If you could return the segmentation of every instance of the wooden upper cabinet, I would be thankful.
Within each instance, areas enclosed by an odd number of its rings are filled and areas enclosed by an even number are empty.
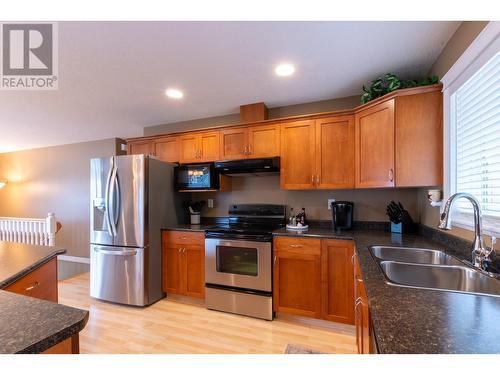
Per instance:
[[[199,139],[200,161],[205,162],[214,161],[219,159],[219,148],[220,136],[219,131],[215,131],[211,132],[205,132],[199,133]]]
[[[215,131],[211,132],[203,132],[189,133],[180,137],[180,163],[184,164],[187,163],[195,163],[215,161],[215,160],[219,159],[219,131]]]
[[[241,159],[247,157],[248,145],[248,129],[243,127],[241,128],[234,128],[220,131],[220,159],[223,160]]]
[[[341,240],[324,240],[321,242],[322,250],[322,296],[323,300],[322,305],[322,318],[329,320],[349,324],[354,324],[354,286],[353,281],[354,275],[352,261],[354,250],[353,242]]]
[[[280,124],[271,124],[269,125],[253,126],[248,128],[248,149],[250,158],[255,158],[274,157],[280,155]]]
[[[355,163],[356,179],[355,186],[360,188],[383,187],[390,187],[394,186],[394,157],[395,143],[394,99],[377,104],[359,112],[355,116],[355,124],[356,154]]]
[[[280,183],[282,189],[313,189],[315,186],[314,178],[315,172],[315,120],[305,120],[301,121],[296,121],[286,122],[281,125],[281,164]]]
[[[175,135],[171,137],[162,137],[154,141],[154,155],[158,158],[163,161],[172,163],[179,162],[179,139]]]
[[[443,159],[442,96],[441,91],[398,97],[396,99],[396,107],[395,111],[396,121],[395,159],[396,163],[395,170],[396,186],[402,187],[442,185],[443,167]]]
[[[267,125],[232,128],[220,131],[221,135],[220,158],[224,160],[251,158],[259,158],[280,156],[280,124],[271,124]]]
[[[127,154],[129,155],[133,155],[140,154],[149,155],[153,153],[153,143],[152,141],[148,139],[149,140],[139,140],[128,142],[127,143]]]
[[[354,161],[355,157],[354,136],[354,116],[337,116],[316,120],[316,175],[315,179],[316,187],[325,189],[346,188],[353,188],[355,177],[355,166]]]
[[[199,139],[197,133],[189,133],[184,135],[179,138],[179,149],[180,147],[179,156],[179,161],[181,164],[188,163],[195,163],[200,161],[198,157],[199,153]]]

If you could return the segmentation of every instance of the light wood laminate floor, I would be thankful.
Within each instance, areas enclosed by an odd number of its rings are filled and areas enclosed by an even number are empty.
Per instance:
[[[325,327],[280,318],[270,322],[252,318],[208,310],[201,306],[165,299],[145,308],[124,306],[105,302],[94,299],[89,296],[89,274],[87,273],[59,282],[59,303],[87,310],[91,313],[87,327],[80,333],[80,345],[81,353],[164,353],[173,354],[186,353],[190,354],[203,353],[234,353],[238,354],[263,353],[283,353],[288,344],[295,344],[328,353],[356,353],[354,327],[338,324],[329,324]]]

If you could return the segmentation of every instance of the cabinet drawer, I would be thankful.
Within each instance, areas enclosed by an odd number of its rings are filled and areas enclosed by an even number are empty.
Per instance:
[[[204,232],[175,231],[163,231],[162,238],[163,242],[167,244],[184,245],[204,245]]]
[[[19,294],[54,302],[58,302],[57,283],[57,259],[55,258],[47,263],[37,268],[12,284],[5,288],[5,290]]]
[[[307,255],[311,255],[320,256],[321,252],[321,241],[318,239],[307,239],[295,237],[278,237],[274,239],[275,249],[276,254],[288,254]]]

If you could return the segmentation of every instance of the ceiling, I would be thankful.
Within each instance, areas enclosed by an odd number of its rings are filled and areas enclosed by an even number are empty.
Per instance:
[[[142,136],[142,127],[238,112],[239,105],[261,101],[273,107],[355,95],[359,94],[362,85],[386,72],[393,72],[407,78],[424,76],[461,22],[158,22],[59,22],[59,89],[54,91],[0,91],[0,152],[116,137]],[[281,62],[292,62],[297,67],[294,76],[284,78],[274,75],[274,66]],[[176,101],[167,98],[163,92],[169,85],[184,90],[184,99]]]

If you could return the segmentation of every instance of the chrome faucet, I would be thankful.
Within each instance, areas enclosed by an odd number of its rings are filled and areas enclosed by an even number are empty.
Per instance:
[[[438,228],[444,230],[451,230],[451,217],[450,212],[452,204],[457,198],[467,198],[472,204],[474,212],[474,220],[475,236],[472,251],[472,262],[474,266],[483,270],[487,269],[488,265],[492,260],[490,256],[494,250],[494,246],[493,244],[490,250],[485,247],[482,233],[482,217],[480,204],[474,196],[468,193],[455,193],[446,201],[443,213],[441,215]]]

